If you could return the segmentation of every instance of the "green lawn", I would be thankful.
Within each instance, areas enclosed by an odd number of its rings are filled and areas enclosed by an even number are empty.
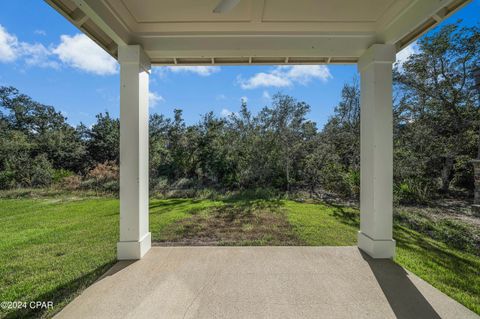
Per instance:
[[[21,199],[19,200],[0,200],[0,301],[54,301],[55,309],[61,308],[79,292],[91,284],[116,261],[116,243],[118,236],[118,215],[119,205],[117,199],[66,200],[42,199],[35,200]],[[20,312],[8,311],[9,317],[14,318],[31,314],[40,315],[22,308]],[[0,317],[7,316],[5,309],[0,309]],[[48,312],[43,315],[47,316],[52,312]]]
[[[114,199],[2,199],[0,205],[0,301],[54,301],[54,310],[35,312],[24,309],[16,312],[0,310],[0,317],[17,317],[21,315],[49,317],[94,281],[115,262],[115,249],[118,236],[118,200]],[[150,206],[150,224],[153,240],[167,244],[183,243],[229,245],[355,245],[358,226],[358,211],[354,209],[288,201],[242,200],[218,201],[182,199],[152,200]],[[451,248],[440,242],[428,238],[424,235],[397,225],[394,232],[398,247],[396,261],[480,315],[480,258]]]

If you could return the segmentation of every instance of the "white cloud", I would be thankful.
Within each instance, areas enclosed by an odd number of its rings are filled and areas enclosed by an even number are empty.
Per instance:
[[[22,59],[26,66],[48,67],[58,69],[61,65],[60,60],[64,64],[84,71],[100,75],[113,74],[118,73],[118,63],[101,48],[86,36],[82,34],[78,34],[73,36],[62,35],[60,44],[56,46],[51,45],[48,47],[40,43],[34,43],[22,42],[14,35],[9,33],[4,27],[0,25],[0,62],[11,62]],[[41,30],[34,30],[35,34],[46,35],[45,31]],[[57,56],[60,61],[56,60]]]
[[[270,100],[271,98],[271,96],[269,92],[265,90],[264,92],[263,90],[262,97],[262,98],[266,100]]]
[[[50,59],[52,52],[42,44],[38,43],[34,43],[20,42],[16,36],[9,33],[7,31],[4,27],[0,25],[0,62],[12,62],[22,57],[28,66],[33,66],[59,68],[59,64],[57,62]]]
[[[291,81],[285,77],[281,75],[275,74],[277,72],[273,71],[272,73],[263,73],[263,72],[255,74],[255,75],[247,80],[240,79],[240,84],[243,89],[252,89],[260,87],[286,87],[291,85]]]
[[[58,62],[51,59],[52,52],[48,49],[42,44],[38,43],[31,44],[22,42],[19,47],[21,53],[24,57],[26,64],[30,66],[49,67],[57,69],[61,66]]]
[[[209,76],[220,71],[220,67],[216,66],[167,66],[166,69],[174,73],[193,73],[202,76]]]
[[[313,79],[318,79],[324,82],[326,82],[333,77],[330,72],[328,67],[324,65],[295,65],[293,66],[283,66],[277,67],[281,70],[285,71],[288,77],[291,81],[301,83],[299,84],[305,85],[309,83]]]
[[[152,108],[153,108],[161,102],[164,102],[165,100],[162,96],[157,94],[158,93],[153,92],[149,92],[149,107]]]
[[[220,113],[222,117],[228,117],[234,114],[235,114],[235,113],[226,108],[224,108],[220,111],[222,112]]]
[[[410,44],[399,52],[397,53],[396,58],[396,62],[400,67],[402,66],[404,62],[406,62],[411,55],[419,53],[419,49],[416,41]]]
[[[9,34],[5,28],[1,25],[0,26],[0,62],[11,62],[17,59],[18,39],[13,35]]]
[[[110,75],[118,73],[118,65],[115,59],[113,58],[93,41],[83,34],[78,34],[73,36],[65,35],[61,35],[61,42],[52,52],[56,54],[63,63],[74,68],[98,75]]]
[[[287,87],[298,83],[304,85],[308,84],[312,79],[318,79],[323,82],[325,82],[332,78],[332,76],[327,66],[321,65],[295,65],[291,66],[278,66],[268,73],[261,72],[256,74],[250,78],[246,80],[239,78],[240,86],[244,89],[253,89],[261,87]]]

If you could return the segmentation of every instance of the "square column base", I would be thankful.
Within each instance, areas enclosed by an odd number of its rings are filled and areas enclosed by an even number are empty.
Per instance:
[[[137,241],[121,241],[117,243],[117,260],[137,260],[142,258],[151,247],[151,234],[149,231],[141,240]]]
[[[395,256],[395,249],[396,243],[394,239],[388,240],[377,240],[373,239],[364,233],[360,231],[358,233],[358,247],[373,258],[381,259],[392,258]]]

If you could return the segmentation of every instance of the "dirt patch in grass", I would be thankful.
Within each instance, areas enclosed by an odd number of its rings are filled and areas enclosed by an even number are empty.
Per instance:
[[[278,206],[270,203],[252,203],[237,203],[207,208],[200,211],[193,211],[192,216],[166,227],[162,233],[162,239],[154,244],[163,246],[182,245],[234,245],[239,246],[262,245],[303,245],[304,243],[297,237],[287,219],[285,210]]]

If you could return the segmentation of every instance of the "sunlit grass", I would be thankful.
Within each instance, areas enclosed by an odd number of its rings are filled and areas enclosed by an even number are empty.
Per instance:
[[[0,301],[53,301],[56,309],[60,308],[73,298],[77,293],[87,287],[109,268],[116,260],[116,243],[118,236],[118,201],[114,199],[92,199],[76,200],[40,199],[34,200],[22,199],[20,200],[0,200]],[[49,316],[53,311],[43,313],[23,309],[17,312],[11,311],[8,316],[14,318],[25,316]],[[0,317],[6,316],[6,311],[0,308]]]

